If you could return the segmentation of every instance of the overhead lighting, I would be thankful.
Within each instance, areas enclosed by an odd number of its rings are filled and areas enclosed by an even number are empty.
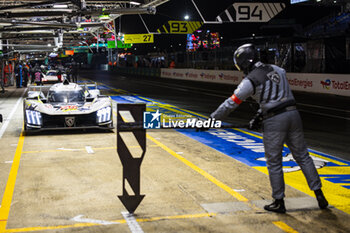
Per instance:
[[[189,18],[189,15],[185,15],[184,18],[185,20],[189,20],[190,16]]]
[[[51,47],[52,45],[50,43],[46,46]]]
[[[55,4],[54,3],[53,8],[60,9],[67,9],[68,7],[68,5],[66,4]]]
[[[141,3],[133,1],[131,1],[130,4],[134,5],[138,5],[136,6],[141,5]]]

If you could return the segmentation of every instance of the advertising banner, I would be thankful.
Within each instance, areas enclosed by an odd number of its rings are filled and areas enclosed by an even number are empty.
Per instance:
[[[189,69],[163,69],[162,67],[161,72],[161,77],[166,78],[170,78],[186,80],[195,81],[210,82],[228,84],[232,84],[237,85],[242,81],[243,75],[242,73],[237,71],[219,70],[211,70]]]
[[[318,93],[329,94],[333,94],[345,96],[350,96],[350,74],[329,74],[307,73],[287,73],[287,77],[290,86],[292,90],[299,91]],[[161,68],[161,78],[170,78],[177,79],[194,81],[211,82],[217,83],[238,85],[243,78],[243,74],[239,71],[219,70],[211,70],[189,69],[177,69]]]

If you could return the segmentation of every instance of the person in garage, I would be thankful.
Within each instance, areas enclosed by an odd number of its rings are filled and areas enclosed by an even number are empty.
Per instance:
[[[309,188],[314,191],[320,208],[322,209],[327,208],[328,203],[321,189],[321,181],[312,159],[308,152],[304,137],[301,118],[297,109],[295,100],[288,83],[285,70],[277,66],[273,65],[265,64],[259,61],[257,52],[253,44],[244,44],[237,49],[234,54],[234,62],[236,67],[246,75],[234,92],[234,94],[223,102],[210,116],[211,118],[222,119],[237,108],[241,103],[249,97],[253,97],[260,105],[259,113],[259,117],[262,121],[264,148],[270,182],[272,189],[272,196],[274,200],[271,204],[264,206],[264,210],[282,213],[286,212],[284,201],[285,193],[285,185],[283,176],[282,153],[284,143],[286,143],[296,161],[300,167],[308,183]],[[250,122],[251,128],[259,124],[257,118]]]

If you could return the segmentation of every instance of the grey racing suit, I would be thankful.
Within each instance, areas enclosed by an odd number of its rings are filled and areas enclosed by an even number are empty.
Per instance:
[[[258,62],[254,65],[253,70],[245,77],[235,90],[233,95],[227,99],[220,105],[216,111],[211,114],[211,118],[222,119],[238,107],[241,102],[251,97],[259,103],[261,111],[263,115],[263,137],[265,153],[272,191],[272,197],[276,199],[280,199],[284,197],[285,186],[282,167],[282,152],[284,143],[286,143],[292,154],[295,160],[301,168],[311,190],[316,190],[321,188],[321,182],[317,171],[307,149],[305,142],[300,115],[295,106],[295,100],[288,83],[285,70],[275,65],[269,65]]]

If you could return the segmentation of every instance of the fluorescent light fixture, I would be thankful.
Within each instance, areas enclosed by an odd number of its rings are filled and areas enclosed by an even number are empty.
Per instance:
[[[291,4],[295,4],[308,1],[310,0],[291,0],[290,2]]]
[[[188,20],[190,18],[189,15],[185,15],[184,18],[186,20]]]
[[[133,1],[131,1],[130,4],[134,5],[138,5],[136,6],[141,5],[141,3]]]
[[[67,9],[68,7],[68,5],[66,4],[55,4],[54,3],[53,8],[58,9]]]

